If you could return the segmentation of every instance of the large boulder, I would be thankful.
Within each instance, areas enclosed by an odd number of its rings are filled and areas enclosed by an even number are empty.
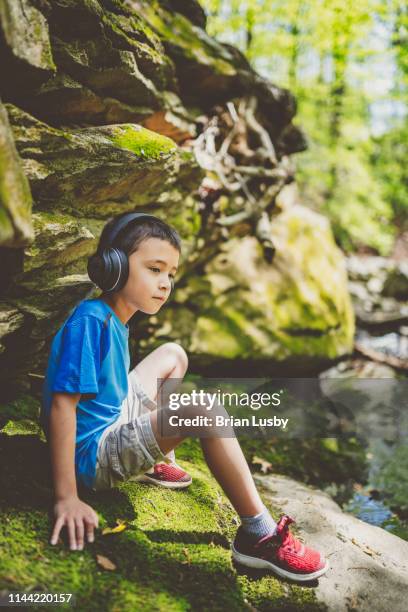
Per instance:
[[[330,226],[326,218],[300,205],[295,205],[275,217],[272,226],[272,239],[278,251],[271,265],[264,260],[261,246],[254,237],[236,238],[225,243],[222,248],[222,252],[208,262],[202,278],[194,277],[182,288],[176,291],[177,308],[165,310],[158,319],[155,337],[161,340],[167,337],[177,338],[193,356],[206,363],[222,360],[277,361],[296,358],[306,366],[308,360],[331,359],[350,352],[353,344],[354,318],[347,287],[347,276],[344,258],[334,241]]]
[[[363,522],[351,515],[344,513],[336,503],[325,493],[282,476],[260,476],[255,479],[267,499],[298,521],[301,533],[307,543],[323,552],[330,562],[330,569],[318,582],[315,591],[317,598],[326,608],[328,612],[337,612],[341,610],[354,610],[360,612],[387,612],[391,610],[398,612],[405,612],[408,593],[408,543],[380,528]]]

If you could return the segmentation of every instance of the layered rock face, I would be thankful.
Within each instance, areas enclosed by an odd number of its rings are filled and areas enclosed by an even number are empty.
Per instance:
[[[297,107],[291,94],[260,77],[237,49],[210,38],[205,31],[205,14],[197,2],[96,0],[5,0],[0,7],[0,247],[2,280],[0,302],[0,356],[3,390],[29,390],[32,381],[44,374],[50,340],[78,300],[99,294],[86,275],[87,257],[93,253],[102,227],[113,214],[140,209],[157,215],[178,228],[184,242],[182,267],[173,298],[157,317],[134,316],[131,335],[142,350],[137,357],[167,339],[183,343],[198,367],[241,361],[272,364],[294,358],[321,361],[349,352],[352,344],[353,321],[343,260],[326,221],[293,199],[295,170],[291,155],[306,148],[304,136],[292,122]]]

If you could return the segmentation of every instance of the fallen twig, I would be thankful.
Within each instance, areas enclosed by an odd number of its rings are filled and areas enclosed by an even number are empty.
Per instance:
[[[368,348],[361,344],[357,342],[354,346],[355,351],[360,354],[367,357],[373,361],[386,364],[395,369],[404,371],[408,371],[408,362],[403,360],[396,357],[390,356]]]

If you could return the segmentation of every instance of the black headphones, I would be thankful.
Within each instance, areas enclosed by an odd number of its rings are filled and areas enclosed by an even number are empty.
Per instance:
[[[94,255],[89,258],[87,268],[88,275],[91,281],[106,293],[112,293],[118,291],[123,288],[127,281],[129,273],[129,264],[127,254],[119,248],[115,248],[110,246],[122,230],[131,222],[139,218],[150,218],[160,220],[153,215],[145,213],[128,213],[118,220],[110,230],[103,243]]]

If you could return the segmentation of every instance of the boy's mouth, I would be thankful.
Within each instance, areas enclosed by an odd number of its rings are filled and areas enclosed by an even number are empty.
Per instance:
[[[165,298],[163,297],[159,297],[153,296],[153,299],[160,300],[162,302],[166,301],[165,300]]]

